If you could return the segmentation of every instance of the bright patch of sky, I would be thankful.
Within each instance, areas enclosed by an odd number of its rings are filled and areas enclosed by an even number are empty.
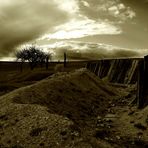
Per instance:
[[[95,19],[91,19],[87,17],[87,15],[82,14],[78,2],[82,2],[80,3],[85,7],[89,8],[90,7],[90,3],[84,0],[80,1],[76,0],[61,0],[59,1],[55,1],[59,6],[59,8],[64,10],[65,12],[66,10],[69,15],[69,21],[64,24],[60,25],[55,27],[53,32],[51,33],[46,34],[39,39],[40,40],[48,39],[46,40],[54,39],[66,39],[81,38],[87,36],[95,35],[108,34],[113,34],[113,35],[122,33],[122,29],[116,24],[111,21],[110,21],[107,19],[99,19],[101,18]],[[126,6],[124,4],[120,3],[116,3],[115,1],[109,1],[111,0],[107,1],[100,6],[98,4],[98,12],[104,10],[110,15],[112,15],[116,18],[120,18],[119,21],[119,23],[121,23],[126,20],[130,18],[131,19],[136,16],[135,12],[130,9],[129,6],[127,9]]]
[[[59,6],[59,8],[65,11],[66,11],[71,14],[76,14],[74,13],[78,12],[79,8],[76,0],[54,0],[56,4],[57,3]]]
[[[83,5],[87,7],[90,7],[89,3],[85,1],[82,1]]]
[[[128,18],[131,19],[135,17],[136,15],[134,11],[131,11],[133,10],[129,7],[126,8],[124,4],[123,6],[122,2],[121,4],[119,4],[115,6],[109,7],[108,10],[110,13],[116,17],[120,17],[122,21],[123,20],[124,21],[128,19]]]
[[[74,19],[67,23],[63,25],[61,25],[55,28],[55,33],[46,35],[41,38],[44,39],[66,39],[79,38],[91,35],[104,34],[119,34],[121,33],[121,29],[120,28],[115,26],[108,22],[106,22],[91,20],[87,18],[83,18],[83,20]]]

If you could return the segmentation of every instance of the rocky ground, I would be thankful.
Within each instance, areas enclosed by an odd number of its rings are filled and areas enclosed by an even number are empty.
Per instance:
[[[117,148],[121,147],[125,148],[147,147],[148,145],[148,107],[142,110],[137,110],[135,105],[131,104],[132,100],[136,97],[135,92],[137,86],[125,86],[113,85],[100,79],[92,73],[84,69],[80,69],[73,72],[64,72],[55,74],[32,85],[22,87],[0,97],[0,147],[27,148],[49,147],[69,148]]]

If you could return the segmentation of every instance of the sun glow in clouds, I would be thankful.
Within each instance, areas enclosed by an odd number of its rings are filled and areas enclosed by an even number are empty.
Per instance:
[[[102,4],[104,5],[100,5],[105,8],[105,12],[110,14],[108,15],[112,15],[116,18],[119,18],[119,20],[115,23],[106,19],[92,19],[85,15],[81,13],[80,7],[79,5],[79,1],[75,0],[70,0],[72,1],[66,0],[60,0],[62,1],[57,1],[57,3],[61,9],[68,12],[70,16],[69,21],[64,24],[60,25],[61,26],[56,26],[53,32],[53,33],[46,34],[38,40],[42,40],[47,39],[47,40],[56,39],[68,39],[81,38],[86,36],[99,35],[112,35],[120,34],[122,33],[122,29],[116,24],[122,23],[128,19],[133,19],[131,18],[135,17],[135,13],[128,7],[121,3],[117,3],[114,1],[105,1],[107,2]],[[82,0],[81,3],[81,4],[89,9],[90,5],[90,3],[84,0]],[[96,15],[102,10],[99,10],[101,9],[97,10]],[[100,9],[99,5],[98,6]]]
[[[98,21],[88,19],[80,20],[74,19],[69,22],[63,25],[58,26],[55,30],[56,30],[55,33],[46,35],[41,38],[42,39],[66,39],[79,38],[91,35],[104,34],[120,34],[121,32],[120,28],[117,27],[111,24],[106,22]]]
[[[133,18],[137,16],[133,9],[126,5],[120,0],[57,0],[51,0],[49,1],[45,0],[39,1],[41,0],[4,0],[6,1],[0,0],[0,21],[1,25],[0,30],[1,39],[0,44],[1,56],[5,56],[14,51],[18,46],[32,42],[36,42],[36,44],[45,46],[49,43],[56,42],[67,39],[70,41],[71,39],[84,40],[79,38],[86,37],[85,40],[91,41],[90,36],[95,37],[95,43],[100,42],[97,39],[98,35],[114,35],[122,34],[124,30],[122,24],[127,23],[131,24]],[[86,45],[82,47],[85,49]]]

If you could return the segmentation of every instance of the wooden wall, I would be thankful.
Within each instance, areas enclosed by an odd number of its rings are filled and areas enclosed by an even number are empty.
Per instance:
[[[116,83],[129,84],[133,84],[137,82],[138,72],[138,64],[140,59],[107,59],[105,60],[91,61],[87,63],[86,68],[90,70],[90,71],[94,73],[100,78],[105,78],[105,77],[111,82]]]

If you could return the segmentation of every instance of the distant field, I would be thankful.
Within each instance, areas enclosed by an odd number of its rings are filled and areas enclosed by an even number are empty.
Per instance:
[[[19,62],[0,62],[0,95],[6,94],[7,93],[15,89],[31,84],[35,83],[35,82],[43,79],[55,73],[55,72],[61,71],[61,68],[63,64],[62,62],[51,62],[50,61],[48,70],[47,71],[44,64],[42,67],[39,64],[34,70],[30,70],[29,63],[24,63],[23,66],[23,70],[21,73],[21,63]],[[85,66],[87,62],[85,61],[76,61],[74,62],[67,62],[67,65],[64,71],[72,71],[72,70],[80,68],[85,67]],[[56,68],[56,71],[55,70]]]

